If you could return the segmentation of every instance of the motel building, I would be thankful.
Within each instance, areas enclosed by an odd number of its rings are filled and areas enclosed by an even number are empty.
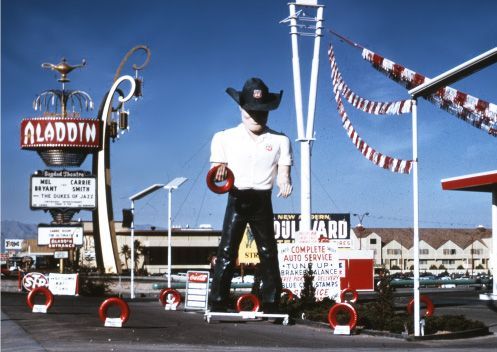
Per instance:
[[[463,274],[486,274],[492,269],[490,259],[492,253],[491,230],[480,227],[472,229],[454,229],[428,228],[420,229],[420,273],[429,272],[433,274],[444,272]],[[413,270],[413,228],[350,228],[351,249],[374,251],[374,264],[376,268],[384,267],[392,272],[408,272]],[[222,231],[213,229],[208,225],[200,228],[172,228],[172,271],[206,270],[210,268],[209,257],[215,254]],[[142,269],[149,274],[164,274],[167,270],[167,230],[150,229],[135,231],[135,240],[139,241],[142,249],[137,268]],[[79,265],[90,267],[95,265],[95,253],[92,222],[84,222],[84,244],[79,249]],[[36,240],[28,240],[22,252],[16,254],[20,256],[31,255],[40,257],[37,262],[56,264],[59,260],[53,260],[54,250],[37,245]],[[123,270],[129,269],[131,265],[130,259],[125,257],[121,250],[124,244],[131,248],[131,234],[129,228],[123,228],[120,222],[116,222],[116,235]],[[73,249],[70,254],[75,258]]]

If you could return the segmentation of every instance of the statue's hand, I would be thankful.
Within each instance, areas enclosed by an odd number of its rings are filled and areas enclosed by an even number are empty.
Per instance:
[[[224,163],[222,163],[217,170],[215,177],[215,181],[217,182],[221,182],[227,179],[227,165]]]
[[[279,190],[279,194],[278,192],[277,197],[281,197],[286,198],[291,195],[293,188],[293,186],[289,183],[281,183],[283,184],[278,184]]]

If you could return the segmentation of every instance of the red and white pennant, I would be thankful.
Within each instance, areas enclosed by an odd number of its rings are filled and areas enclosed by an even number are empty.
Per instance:
[[[405,113],[410,113],[412,110],[412,100],[410,99],[390,102],[381,102],[368,100],[361,97],[351,90],[342,78],[337,66],[332,47],[330,45],[329,53],[329,57],[331,65],[332,74],[336,75],[337,79],[336,85],[338,90],[347,101],[356,108],[363,111],[371,114],[380,115],[386,114],[389,115],[397,115]]]
[[[330,45],[329,56],[332,72],[331,76],[332,78],[334,97],[337,103],[337,108],[342,120],[342,124],[352,142],[356,147],[365,157],[376,165],[393,172],[409,174],[411,172],[413,161],[411,160],[404,160],[391,157],[376,151],[376,150],[367,144],[358,134],[351,123],[340,96],[343,92],[339,89],[339,83],[343,82],[336,65],[332,48]]]
[[[436,104],[447,111],[478,128],[485,130],[491,135],[497,137],[497,105],[488,102],[447,86],[440,89],[436,92],[424,98]],[[362,57],[373,64],[373,66],[381,72],[387,74],[390,78],[406,87],[406,88],[411,89],[425,82],[428,78],[420,74],[381,56],[365,48],[362,50]]]

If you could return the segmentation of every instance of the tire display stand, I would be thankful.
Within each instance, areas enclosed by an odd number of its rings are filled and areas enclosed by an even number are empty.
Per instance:
[[[214,319],[223,320],[227,318],[235,320],[242,319],[242,320],[271,319],[282,319],[282,325],[289,325],[289,314],[275,314],[260,312],[258,310],[260,306],[260,302],[256,296],[252,294],[244,294],[238,299],[236,304],[238,312],[215,312],[207,310],[204,315],[204,319],[207,323],[211,323],[211,320]],[[245,311],[241,310],[241,303],[245,300],[250,300],[253,304],[253,310],[249,311]]]

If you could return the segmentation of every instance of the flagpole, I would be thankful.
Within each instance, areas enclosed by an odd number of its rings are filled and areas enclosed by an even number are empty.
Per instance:
[[[414,231],[413,242],[414,274],[414,332],[415,336],[420,336],[420,306],[419,283],[419,205],[418,174],[418,159],[417,114],[417,99],[413,99],[412,112],[412,119],[413,167],[413,227]]]

